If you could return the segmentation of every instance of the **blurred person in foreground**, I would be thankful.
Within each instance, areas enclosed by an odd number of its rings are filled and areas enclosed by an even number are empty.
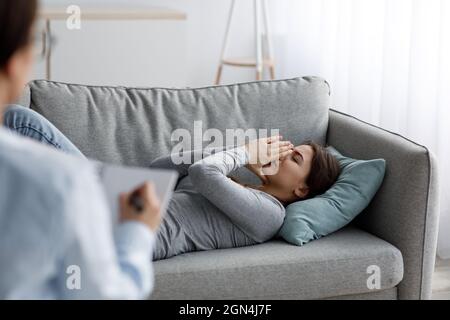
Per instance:
[[[68,155],[30,139],[19,136],[0,126],[0,299],[136,299],[147,298],[153,287],[153,271],[151,263],[155,240],[155,233],[161,221],[159,201],[151,184],[147,184],[120,197],[120,224],[115,228],[106,200],[92,164],[81,156]],[[0,8],[0,124],[7,106],[18,99],[26,83],[34,62],[36,22],[38,6],[37,0],[1,0]],[[129,204],[129,199],[135,191],[141,195],[145,209],[139,215]],[[70,141],[49,141],[56,144],[68,144]]]

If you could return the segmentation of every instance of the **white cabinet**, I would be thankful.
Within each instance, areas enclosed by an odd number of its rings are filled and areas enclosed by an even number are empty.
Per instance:
[[[174,15],[168,15],[168,11],[164,11],[164,16],[158,15],[153,11],[148,11],[146,15],[139,11],[140,16],[121,10],[104,12],[97,11],[93,12],[85,11],[82,17],[81,29],[69,30],[66,25],[65,10],[55,10],[41,15],[50,21],[50,32],[55,41],[49,60],[51,80],[92,85],[154,86],[180,87],[186,85],[187,71],[187,28],[184,14],[173,11]],[[46,78],[46,62],[42,61],[36,64],[33,78]]]

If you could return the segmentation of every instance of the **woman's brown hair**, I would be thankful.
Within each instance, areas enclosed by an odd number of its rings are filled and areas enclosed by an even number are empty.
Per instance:
[[[325,193],[336,181],[340,173],[340,167],[339,163],[335,157],[330,153],[322,145],[315,143],[311,141],[308,141],[302,144],[311,146],[314,151],[314,155],[312,159],[311,169],[308,177],[306,183],[309,189],[309,192],[307,198],[312,198],[318,195]]]
[[[37,14],[38,0],[0,0],[0,71],[4,68],[6,64],[16,51],[17,51],[28,45],[32,39],[30,38],[32,29]]]

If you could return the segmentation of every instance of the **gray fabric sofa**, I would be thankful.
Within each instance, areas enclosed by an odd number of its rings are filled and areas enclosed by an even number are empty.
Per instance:
[[[155,263],[156,284],[151,299],[428,299],[431,294],[431,279],[435,258],[438,219],[437,176],[435,159],[426,148],[398,135],[363,122],[346,114],[330,109],[330,88],[325,80],[313,77],[257,82],[190,89],[99,87],[41,81],[30,82],[21,104],[39,112],[49,119],[89,157],[106,162],[146,167],[155,157],[169,153],[174,143],[170,138],[174,130],[182,128],[194,134],[194,121],[202,121],[203,130],[214,128],[222,132],[229,128],[278,128],[285,137],[296,143],[309,139],[332,145],[345,155],[360,159],[383,158],[387,160],[387,170],[384,182],[370,205],[348,226],[330,235],[299,248],[278,239],[257,246],[189,253]],[[370,289],[367,283],[369,277],[368,266],[378,266],[380,271],[380,288]],[[252,180],[251,176],[243,171],[238,174],[245,180]]]

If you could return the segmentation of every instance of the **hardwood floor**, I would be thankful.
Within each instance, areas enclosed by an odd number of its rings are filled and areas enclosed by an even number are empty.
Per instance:
[[[432,299],[439,300],[450,300],[450,259],[444,260],[437,258],[436,261],[435,271],[433,275],[432,289],[433,291],[432,295]]]

